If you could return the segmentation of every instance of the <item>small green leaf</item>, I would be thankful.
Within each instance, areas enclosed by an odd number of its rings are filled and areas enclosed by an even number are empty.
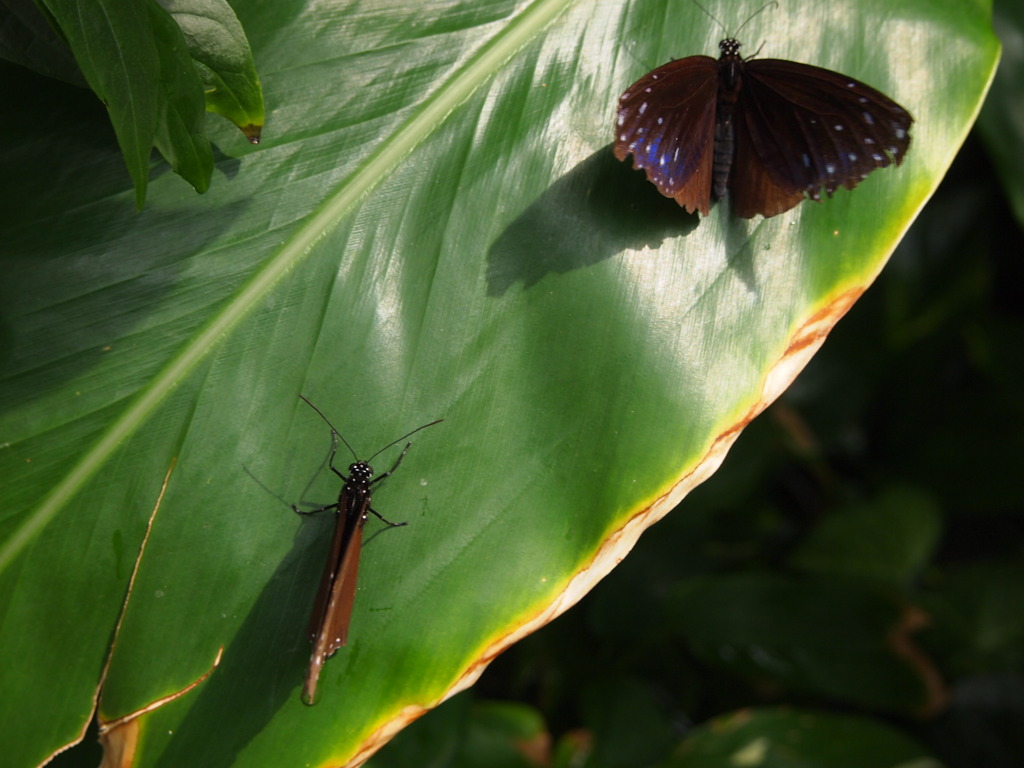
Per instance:
[[[205,132],[205,116],[201,91],[197,87],[196,72],[187,67],[188,50],[181,32],[174,20],[155,3],[148,6],[161,65],[159,89],[166,97],[160,102],[164,111],[160,113],[153,143],[176,172],[191,183],[199,194],[208,189],[213,169],[213,159],[209,141]]]
[[[202,128],[203,113],[202,86],[180,30],[167,13],[153,0],[98,0],[85,9],[75,0],[42,0],[66,39],[89,85],[106,106],[135,187],[137,208],[142,208],[149,179],[150,153],[155,144],[175,170],[201,193],[207,189],[212,173],[212,154]]]
[[[264,107],[262,90],[249,42],[231,6],[223,0],[159,0],[181,29],[204,86],[207,110],[225,117],[239,127],[252,144],[259,143],[264,119]]]
[[[856,578],[870,578],[895,585],[908,584],[927,563],[938,541],[941,530],[940,515],[934,501],[914,488],[889,488],[872,501],[843,508],[824,518],[792,556],[792,566],[813,572],[843,574]]]
[[[815,713],[793,709],[780,708],[744,710],[727,715],[694,729],[681,746],[676,756],[658,768],[838,768],[941,768],[941,764],[919,745],[889,726],[864,717]]]
[[[945,695],[934,666],[916,645],[913,632],[923,626],[922,614],[871,583],[825,577],[793,579],[763,573],[746,572],[736,575],[699,579],[682,586],[672,611],[692,650],[705,661],[752,680],[768,680],[793,691],[812,692],[824,697],[903,714],[933,713],[943,701]]]

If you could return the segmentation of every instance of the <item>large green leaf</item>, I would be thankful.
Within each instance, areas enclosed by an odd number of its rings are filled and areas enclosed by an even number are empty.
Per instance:
[[[426,4],[238,3],[237,13],[253,45],[271,112],[258,150],[227,124],[210,122],[221,176],[202,199],[159,163],[141,214],[104,115],[91,99],[8,67],[0,81],[10,113],[3,127],[0,236],[5,271],[1,443],[0,655],[4,660],[1,752],[10,766],[32,765],[76,738],[88,720],[111,651],[98,712],[105,723],[142,712],[138,765],[272,765],[342,763],[367,755],[405,722],[472,681],[497,652],[574,603],[627,553],[637,537],[719,464],[737,432],[792,380],[834,323],[868,285],[945,170],[975,116],[998,57],[986,9],[962,2],[860,2],[839,7],[790,4],[759,15],[743,32],[764,53],[836,68],[887,92],[915,114],[914,142],[904,165],[875,173],[857,189],[766,221],[734,221],[723,204],[698,224],[610,154],[616,96],[635,78],[674,55],[712,51],[722,31],[689,3],[466,2]],[[390,519],[411,522],[366,543],[350,641],[325,667],[318,706],[303,707],[297,695],[309,652],[305,628],[332,521],[297,518],[287,503],[333,500],[339,481],[325,471],[304,491],[330,446],[328,429],[296,396],[301,392],[322,408],[363,456],[434,417],[447,421],[418,435],[401,468],[375,493],[374,506]],[[114,634],[136,557],[173,462],[121,626]],[[737,26],[759,2],[714,9]]]

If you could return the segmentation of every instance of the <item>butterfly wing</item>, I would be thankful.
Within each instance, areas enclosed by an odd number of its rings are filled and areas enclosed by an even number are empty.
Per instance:
[[[711,198],[717,89],[717,60],[706,56],[694,56],[670,62],[650,72],[630,86],[620,97],[617,115],[614,155],[621,161],[632,153],[634,169],[642,169],[663,195],[673,198],[690,213],[698,209],[705,216],[709,211]]]
[[[324,663],[338,648],[346,645],[349,625],[355,597],[363,530],[370,503],[369,494],[344,494],[336,525],[329,558],[322,577],[309,627],[313,647],[302,696],[307,705],[315,702],[318,679]]]
[[[365,515],[356,526],[342,560],[338,574],[332,586],[325,623],[323,652],[325,658],[329,657],[336,651],[347,644],[347,636],[356,593],[362,538],[365,520]]]
[[[914,120],[906,110],[877,90],[843,74],[805,64],[777,59],[756,59],[743,63],[743,82],[735,112],[736,132],[736,155],[730,189],[734,214],[748,218],[758,214],[769,217],[791,209],[806,196],[819,201],[822,188],[830,197],[837,188],[852,189],[873,170],[902,162],[910,143],[909,129]]]

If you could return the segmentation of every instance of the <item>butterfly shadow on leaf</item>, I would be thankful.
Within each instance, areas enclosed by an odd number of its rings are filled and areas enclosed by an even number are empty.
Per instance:
[[[698,226],[698,216],[681,210],[674,200],[660,196],[643,175],[616,161],[610,145],[595,152],[558,180],[504,230],[488,250],[488,296],[501,296],[518,281],[528,289],[550,273],[564,273],[596,264],[623,251],[646,247],[657,248],[667,239],[687,235]]]
[[[325,516],[313,524],[301,524],[296,527],[291,547],[267,579],[265,585],[225,645],[221,663],[210,677],[188,695],[187,711],[175,727],[174,737],[152,763],[159,768],[174,768],[195,763],[188,755],[196,743],[204,743],[203,765],[237,765],[242,754],[286,705],[299,706],[299,691],[309,654],[306,625],[318,574],[322,569],[330,534],[331,520]],[[246,473],[272,497],[281,501],[284,509],[272,503],[259,511],[260,515],[280,515],[287,520],[295,517],[284,501],[246,469]],[[229,724],[218,724],[226,711],[233,713]]]

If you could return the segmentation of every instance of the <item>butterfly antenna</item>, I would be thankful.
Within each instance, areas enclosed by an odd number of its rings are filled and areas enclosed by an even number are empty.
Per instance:
[[[338,431],[324,414],[304,396],[300,394],[299,397],[316,412],[330,427],[333,433],[339,437],[346,446],[355,459],[358,461],[358,457],[355,452],[345,439],[342,434]]]
[[[379,450],[370,457],[367,462],[371,461],[382,452],[395,445],[401,442],[412,435],[421,430],[444,421],[444,419],[442,418],[420,426],[405,435],[393,441]]]
[[[713,21],[721,28],[724,34],[729,35],[728,31],[722,23],[707,9],[703,6],[696,0],[691,1],[699,8]]]
[[[763,5],[746,19],[741,26],[729,37],[738,37],[739,34],[746,25],[757,16],[771,6],[778,7],[779,3],[775,0],[771,0]]]

